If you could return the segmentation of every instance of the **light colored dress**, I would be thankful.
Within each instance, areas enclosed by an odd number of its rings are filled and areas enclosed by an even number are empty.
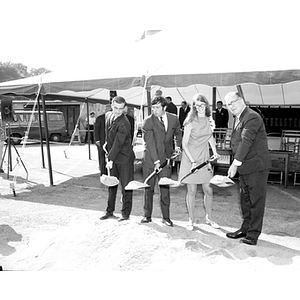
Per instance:
[[[193,158],[196,162],[197,166],[204,162],[210,158],[209,147],[209,140],[213,133],[209,121],[209,117],[203,117],[199,118],[195,118],[191,123],[192,127],[188,144],[188,148]],[[194,174],[192,174],[183,180],[183,183],[187,184],[197,184],[208,183],[213,176],[213,172],[210,163],[199,170],[199,171]],[[183,150],[179,173],[179,179],[190,171],[192,166],[191,162]]]

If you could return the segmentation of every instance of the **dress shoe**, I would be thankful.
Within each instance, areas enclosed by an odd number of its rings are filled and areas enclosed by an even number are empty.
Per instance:
[[[111,213],[107,213],[101,217],[100,216],[100,220],[105,220],[109,218],[115,216]]]
[[[255,245],[257,244],[257,240],[253,238],[249,237],[244,237],[246,238],[242,238],[240,241],[240,243],[244,243],[248,245]]]
[[[225,235],[229,238],[236,239],[244,237],[246,237],[246,234],[244,233],[243,232],[240,228],[239,230],[230,233],[230,232]]]
[[[162,221],[162,223],[168,226],[172,227],[173,226],[173,222],[168,218],[164,218]]]
[[[152,221],[151,217],[144,217],[141,221],[141,223],[147,223],[152,222]]]
[[[127,221],[129,220],[129,217],[125,217],[123,216],[119,218],[118,221],[118,222]]]

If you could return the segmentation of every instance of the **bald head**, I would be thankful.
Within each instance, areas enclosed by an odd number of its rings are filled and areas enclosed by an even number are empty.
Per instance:
[[[231,92],[227,94],[224,99],[228,109],[233,115],[238,116],[243,110],[246,106],[244,100],[238,92]]]

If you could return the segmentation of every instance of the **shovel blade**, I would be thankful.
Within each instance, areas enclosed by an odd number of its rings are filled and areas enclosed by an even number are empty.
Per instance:
[[[178,187],[182,185],[179,181],[176,181],[166,177],[162,177],[159,181],[158,184],[161,185],[166,185],[170,187]]]
[[[131,181],[125,186],[125,190],[136,190],[144,188],[150,187],[149,185],[141,182],[135,181]]]
[[[112,176],[108,176],[104,174],[100,176],[100,182],[105,185],[111,187],[111,186],[115,186],[119,184],[119,180],[116,177]]]
[[[229,187],[235,184],[230,178],[226,176],[216,175],[211,178],[210,183],[215,185],[219,187]]]

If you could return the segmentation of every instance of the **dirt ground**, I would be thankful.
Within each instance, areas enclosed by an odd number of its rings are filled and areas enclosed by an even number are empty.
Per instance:
[[[286,190],[279,184],[269,184],[263,231],[257,245],[253,247],[241,244],[237,241],[226,239],[226,232],[239,228],[241,221],[238,196],[238,182],[230,188],[222,188],[214,187],[213,217],[216,222],[221,225],[221,229],[214,229],[205,224],[201,187],[199,187],[196,209],[197,228],[193,231],[186,230],[188,218],[185,200],[185,186],[171,189],[171,218],[175,224],[173,228],[163,226],[160,219],[159,194],[155,195],[153,217],[153,222],[145,225],[139,223],[143,215],[143,191],[134,191],[134,197],[132,213],[130,220],[119,224],[115,218],[100,222],[99,217],[105,212],[107,200],[107,188],[100,183],[95,145],[91,145],[91,159],[88,158],[88,145],[82,146],[51,146],[54,186],[49,185],[49,168],[41,168],[40,147],[36,146],[27,147],[21,155],[29,174],[27,181],[23,168],[15,168],[8,179],[5,173],[1,174],[0,181],[1,204],[0,209],[0,262],[4,270],[51,271],[155,271],[188,272],[202,269],[234,270],[238,273],[241,268],[254,271],[289,272],[300,271],[300,188],[290,184]],[[135,180],[142,181],[141,165],[136,165]],[[115,215],[120,216],[120,192],[118,197]],[[16,196],[12,192],[12,182],[15,186]],[[172,179],[177,179],[175,171]]]

